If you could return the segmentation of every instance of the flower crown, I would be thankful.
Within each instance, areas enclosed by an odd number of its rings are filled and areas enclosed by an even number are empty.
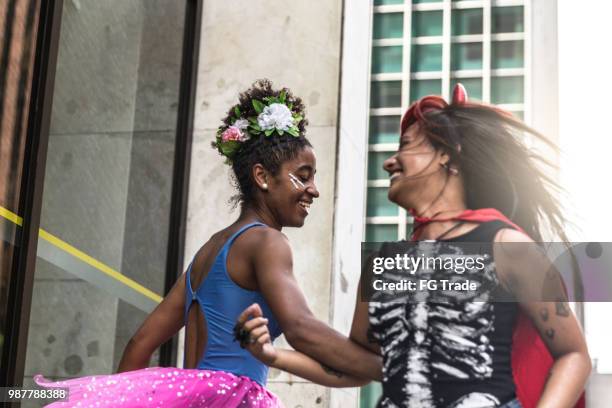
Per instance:
[[[293,103],[287,101],[287,94],[285,88],[276,96],[265,96],[262,101],[255,99],[250,100],[257,115],[246,117],[241,111],[239,105],[234,105],[230,119],[231,125],[223,125],[217,129],[216,140],[213,145],[220,153],[226,157],[228,165],[246,141],[250,140],[251,136],[263,134],[267,137],[272,136],[274,132],[281,136],[286,133],[294,137],[300,137],[300,132],[298,126],[304,119],[300,113],[292,111]]]

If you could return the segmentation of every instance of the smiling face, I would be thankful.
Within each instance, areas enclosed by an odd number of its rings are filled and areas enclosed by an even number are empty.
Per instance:
[[[385,161],[383,167],[389,173],[390,183],[388,194],[389,200],[404,208],[415,208],[418,200],[425,200],[430,199],[435,186],[444,182],[445,176],[443,165],[448,162],[448,156],[440,151],[436,151],[424,133],[420,131],[418,122],[408,128],[400,137],[398,151]]]
[[[314,179],[316,171],[316,158],[313,149],[309,147],[304,147],[295,158],[284,162],[281,166],[277,174],[268,178],[268,190],[264,197],[265,202],[276,220],[281,226],[296,227],[302,227],[309,213],[311,204],[319,195]]]

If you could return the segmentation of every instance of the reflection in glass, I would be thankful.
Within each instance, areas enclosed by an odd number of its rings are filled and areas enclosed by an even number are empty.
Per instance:
[[[455,78],[451,79],[451,83],[450,94],[452,94],[452,90],[456,83],[461,83],[465,87],[468,94],[468,100],[482,100],[482,78],[461,78],[459,79]]]
[[[477,9],[454,9],[452,12],[452,35],[464,35],[483,34],[483,10],[479,8]]]
[[[411,103],[425,96],[430,95],[441,95],[442,81],[438,79],[431,80],[411,80],[410,85],[410,101]]]
[[[388,200],[387,193],[388,195],[388,187],[370,187],[367,191],[367,205],[366,216],[394,216],[398,215],[398,207]]]
[[[412,36],[416,37],[425,36],[442,36],[442,27],[443,13],[440,9],[435,11],[414,11],[412,15]]]
[[[524,79],[521,75],[516,77],[493,77],[491,81],[491,102],[495,104],[519,104],[524,102]]]
[[[509,7],[492,7],[492,33],[524,32],[524,11],[523,6],[513,6]]]
[[[412,72],[421,72],[442,71],[442,44],[417,44],[412,46],[411,67]]]
[[[395,107],[401,107],[401,81],[374,81],[371,83],[370,100],[370,108]]]
[[[38,23],[38,14],[41,7],[39,0],[23,0],[19,1],[0,1],[0,16],[11,19],[2,21],[0,35],[1,87],[0,94],[0,356],[2,356],[4,346],[8,341],[10,333],[5,333],[9,311],[8,299],[12,271],[15,266],[14,262],[20,255],[21,246],[20,239],[21,228],[17,216],[23,215],[20,207],[23,203],[22,186],[24,171],[24,157],[27,149],[31,149],[31,143],[27,143],[27,135],[30,99]],[[6,368],[0,363],[0,372],[6,372]]]
[[[73,256],[63,248],[39,242],[26,358],[25,383],[30,382],[33,374],[42,373],[52,379],[114,372],[125,346],[149,310],[141,306],[143,297],[151,303],[164,292],[170,211],[186,3],[173,0],[108,0],[97,2],[91,1],[77,9],[72,2],[64,2],[61,21],[57,70],[53,98],[41,215],[41,228],[140,285],[139,289],[133,289],[82,259]],[[159,361],[156,356],[150,363],[158,366]],[[153,299],[144,294],[147,290],[153,292]]]
[[[388,179],[389,175],[384,169],[383,166],[385,160],[392,156],[393,152],[368,152],[368,179],[371,180],[384,179]],[[397,139],[394,141],[397,142]]]
[[[402,72],[402,46],[376,46],[372,48],[372,73],[397,73]]]
[[[402,38],[403,34],[403,13],[374,13],[373,30],[373,39],[396,38]]]
[[[398,241],[398,229],[397,225],[393,224],[366,224],[366,242],[375,242]]]
[[[524,41],[493,41],[491,50],[492,60],[491,62],[492,68],[522,68],[524,65]]]
[[[453,70],[461,70],[482,69],[483,57],[483,50],[482,43],[452,43],[451,68]]]
[[[400,116],[371,116],[369,124],[369,144],[384,143],[397,143],[399,136]]]

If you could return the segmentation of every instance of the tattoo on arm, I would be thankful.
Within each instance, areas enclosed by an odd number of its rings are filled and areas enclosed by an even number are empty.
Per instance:
[[[326,365],[322,364],[321,365],[322,367],[326,373],[336,376],[338,378],[342,378],[344,374]]]
[[[547,329],[545,333],[547,337],[551,340],[555,339],[554,338],[555,332],[555,330],[551,328],[552,329]]]
[[[570,311],[569,307],[567,303],[561,299],[555,303],[556,314],[559,316],[563,317],[567,317],[570,315]]]
[[[545,322],[548,321],[549,317],[549,313],[547,308],[544,308],[540,310],[540,315],[541,319]]]

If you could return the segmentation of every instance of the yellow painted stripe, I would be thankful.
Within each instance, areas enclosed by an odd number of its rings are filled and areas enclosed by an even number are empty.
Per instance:
[[[7,209],[1,206],[0,207],[0,216],[7,219],[17,225],[22,226],[23,222],[23,221],[22,217],[21,217]]]
[[[43,239],[60,249],[68,253],[112,278],[131,288],[132,289],[158,303],[164,299],[162,297],[131,279],[94,258],[81,251],[57,237],[39,228],[39,236]],[[20,226],[23,224],[23,219],[10,211],[0,206],[0,216],[1,216]]]

